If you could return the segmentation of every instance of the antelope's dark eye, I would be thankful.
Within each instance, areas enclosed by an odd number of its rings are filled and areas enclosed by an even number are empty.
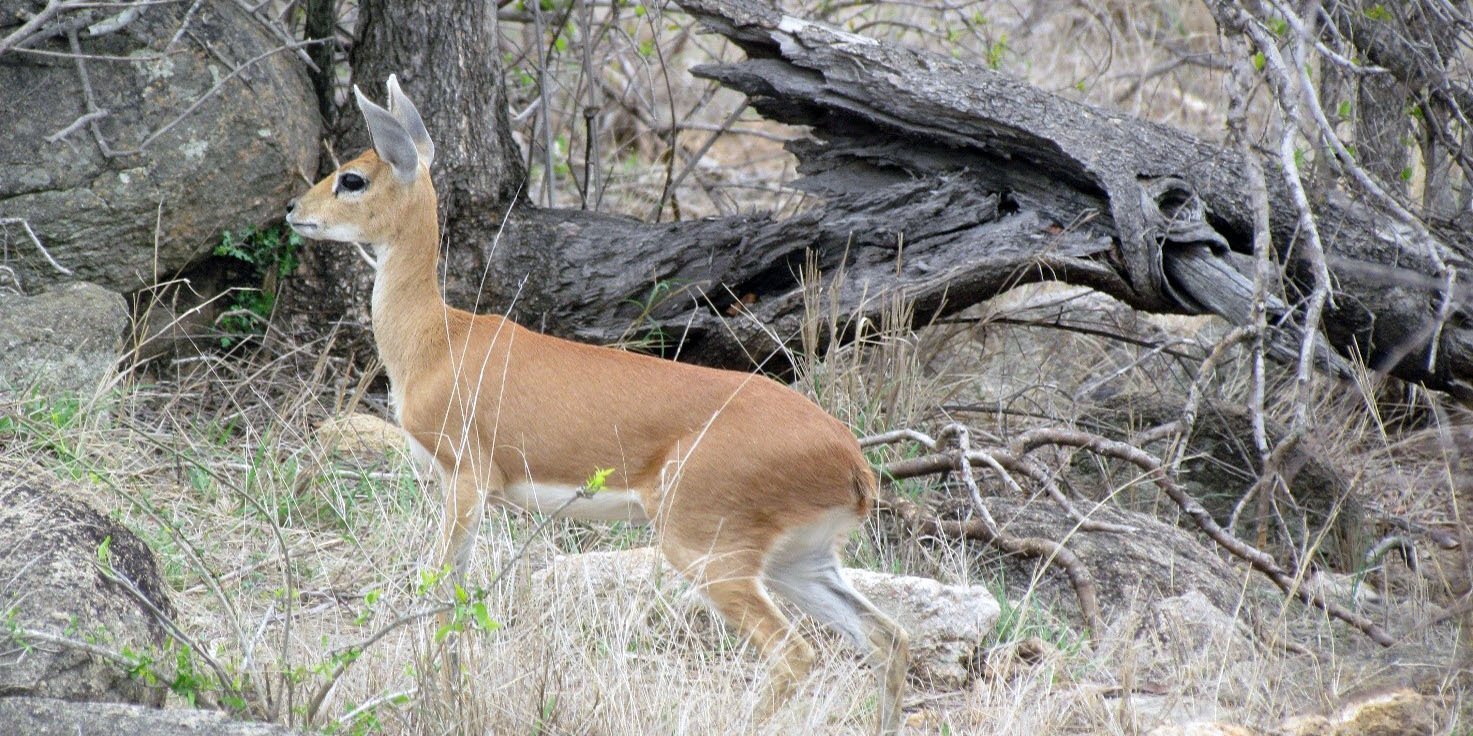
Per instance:
[[[358,174],[354,173],[344,173],[338,177],[338,191],[344,191],[353,193],[360,192],[367,188],[368,182],[365,178]]]

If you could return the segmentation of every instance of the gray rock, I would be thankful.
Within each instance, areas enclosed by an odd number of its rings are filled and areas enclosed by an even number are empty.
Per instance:
[[[125,294],[167,278],[212,249],[222,230],[239,230],[280,217],[288,197],[316,172],[321,122],[304,65],[287,50],[267,55],[226,81],[232,70],[282,45],[267,29],[233,2],[144,4],[136,19],[118,32],[93,38],[86,29],[79,33],[84,53],[135,58],[131,62],[93,61],[85,65],[98,106],[109,113],[96,124],[115,156],[107,157],[86,126],[53,141],[47,141],[88,111],[76,65],[69,60],[10,51],[0,65],[0,86],[7,100],[0,113],[0,217],[27,220],[51,255],[76,276]],[[5,265],[14,270],[24,291],[31,291],[68,278],[46,262],[20,226],[0,226]],[[10,29],[23,10],[34,12],[43,4],[26,0],[0,0],[0,26]],[[218,81],[221,89],[139,152],[129,153],[211,91]],[[39,51],[68,52],[65,35],[32,43]],[[117,11],[109,7],[62,15],[68,23],[90,13],[99,21]],[[198,5],[185,32],[165,55],[188,10]]]
[[[134,705],[106,703],[82,703],[35,697],[2,697],[0,701],[0,733],[34,736],[115,736],[119,734],[158,736],[288,736],[297,732],[277,725],[232,720],[219,711],[158,709]]]
[[[1224,657],[1255,651],[1254,638],[1247,624],[1228,614],[1208,600],[1200,591],[1192,590],[1183,594],[1153,602],[1150,607],[1150,614],[1138,633],[1154,640],[1154,651],[1170,654],[1183,658],[1205,651],[1221,652]]]
[[[107,539],[106,559],[117,576],[127,580],[156,608],[171,618],[174,612],[150,549],[132,532],[63,492],[0,474],[0,611],[7,626],[0,649],[0,696],[29,695],[54,698],[162,704],[166,691],[160,686],[150,687],[112,661],[58,638],[119,652],[126,646],[136,652],[159,652],[166,634],[154,615],[122,585],[106,578],[99,568],[100,549]],[[34,733],[27,729],[0,729],[0,733]]]
[[[1265,577],[1228,561],[1205,535],[1160,520],[1150,515],[1121,509],[1109,504],[1087,507],[1090,519],[1135,528],[1134,534],[1078,530],[1076,521],[1047,498],[1020,499],[1009,496],[991,496],[983,498],[1002,529],[1012,535],[1058,540],[1079,557],[1094,578],[1098,602],[1106,619],[1139,603],[1148,603],[1196,591],[1220,611],[1243,610],[1246,616],[1258,610],[1276,610],[1283,598]],[[1002,556],[999,563],[1009,599],[1033,601],[1054,614],[1082,625],[1076,592],[1061,569],[1051,567],[1037,575],[1039,560],[1030,557]]]
[[[0,292],[0,387],[0,404],[31,394],[49,397],[61,392],[89,396],[115,374],[129,321],[126,303],[120,295],[90,283],[72,283],[33,298]]]

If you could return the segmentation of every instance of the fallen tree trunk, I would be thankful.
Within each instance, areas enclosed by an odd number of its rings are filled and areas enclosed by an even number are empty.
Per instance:
[[[753,215],[660,225],[589,213],[506,205],[498,227],[448,249],[448,294],[453,304],[505,312],[548,332],[594,341],[643,340],[683,360],[746,369],[755,363],[782,372],[781,347],[796,340],[804,316],[804,278],[819,278],[831,304],[856,321],[878,321],[896,297],[911,302],[917,322],[965,308],[1023,282],[1050,279],[1090,286],[1142,310],[1219,314],[1241,323],[1252,291],[1243,262],[1251,251],[1252,213],[1239,153],[1162,126],[1091,108],[961,61],[899,48],[793,18],[751,0],[681,0],[682,7],[747,51],[748,60],[693,70],[746,94],[757,111],[776,121],[809,126],[813,138],[789,144],[805,177],[794,185],[822,196],[822,204],[785,220]],[[1473,332],[1468,323],[1468,293],[1449,266],[1465,272],[1473,244],[1465,228],[1432,225],[1430,240],[1413,234],[1368,206],[1333,194],[1314,204],[1335,286],[1322,328],[1338,353],[1433,388],[1473,397]],[[1268,176],[1273,238],[1279,254],[1293,252],[1295,212],[1278,176]],[[1287,256],[1287,294],[1271,311],[1288,312],[1309,277]],[[366,288],[356,302],[365,326]]]

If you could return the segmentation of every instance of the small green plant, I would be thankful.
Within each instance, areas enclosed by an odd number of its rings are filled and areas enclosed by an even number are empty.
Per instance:
[[[1009,49],[1007,33],[1000,35],[996,41],[990,44],[986,50],[985,62],[989,69],[998,70],[1001,68],[1004,58]]]
[[[1087,632],[1077,632],[1064,623],[1060,617],[1054,616],[1041,609],[1026,595],[1022,601],[1014,602],[1008,598],[1006,586],[1000,578],[995,585],[989,586],[998,602],[1000,612],[992,634],[992,646],[1024,640],[1031,637],[1037,637],[1057,648],[1061,652],[1072,655],[1081,652],[1087,639]]]
[[[220,345],[227,348],[244,337],[260,334],[273,309],[281,280],[295,271],[298,264],[297,253],[305,241],[283,222],[261,229],[249,228],[241,233],[223,232],[220,243],[214,250],[215,255],[233,259],[249,265],[254,279],[259,281],[259,287],[237,289],[226,311],[215,321],[222,334]]]
[[[26,440],[38,448],[54,456],[68,476],[74,479],[86,478],[88,469],[80,450],[81,425],[85,418],[83,401],[75,396],[62,394],[50,396],[34,395],[13,405],[13,413],[0,415],[0,440]]]
[[[483,632],[495,632],[501,628],[501,624],[490,616],[485,601],[489,591],[483,590],[469,591],[457,583],[454,587],[454,602],[448,621],[436,629],[434,639],[436,643],[443,642],[452,632],[457,633],[462,632],[470,625]]]
[[[665,279],[655,282],[643,300],[627,299],[624,303],[637,307],[639,311],[616,344],[627,350],[660,354],[673,345],[673,341],[653,315],[660,306],[684,290],[676,281]]]
[[[609,476],[614,472],[615,468],[598,468],[586,479],[581,490],[586,494],[593,494],[605,488]]]

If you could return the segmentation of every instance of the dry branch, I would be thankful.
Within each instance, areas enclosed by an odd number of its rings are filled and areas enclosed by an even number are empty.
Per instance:
[[[1176,503],[1181,510],[1219,546],[1250,564],[1266,576],[1285,593],[1316,607],[1360,630],[1378,644],[1390,647],[1394,642],[1386,631],[1365,617],[1346,609],[1301,585],[1298,577],[1281,568],[1271,555],[1237,538],[1218,524],[1200,503],[1168,476],[1160,459],[1137,447],[1077,430],[1045,428],[1027,431],[1014,439],[1012,446],[1015,451],[1024,453],[1045,445],[1070,446],[1088,450],[1100,455],[1130,462],[1144,470],[1151,481]]]
[[[860,441],[867,446],[913,438],[935,451],[924,456],[885,463],[878,468],[883,478],[891,480],[957,471],[970,493],[977,517],[963,521],[939,519],[911,501],[890,497],[881,506],[902,518],[913,531],[981,541],[1005,552],[1037,557],[1050,564],[1058,564],[1070,578],[1092,630],[1098,631],[1098,606],[1094,598],[1094,586],[1086,565],[1056,541],[1014,537],[1001,530],[988,512],[970,471],[974,466],[995,470],[1015,493],[1024,493],[1008,471],[1023,467],[1029,453],[1046,446],[1079,448],[1106,457],[1130,462],[1145,471],[1147,478],[1176,503],[1182,512],[1218,546],[1250,564],[1285,593],[1359,629],[1377,643],[1387,647],[1394,643],[1388,633],[1374,622],[1325,598],[1322,594],[1303,585],[1297,576],[1282,568],[1271,555],[1238,538],[1218,524],[1203,506],[1170,477],[1161,460],[1136,446],[1074,429],[1041,428],[1022,432],[1005,448],[973,449],[967,444],[965,429],[952,424],[941,435],[959,438],[954,447],[944,449],[928,436],[913,430],[897,430]],[[1073,513],[1079,531],[1090,531],[1083,519]],[[1109,525],[1103,531],[1131,531],[1128,527]]]

